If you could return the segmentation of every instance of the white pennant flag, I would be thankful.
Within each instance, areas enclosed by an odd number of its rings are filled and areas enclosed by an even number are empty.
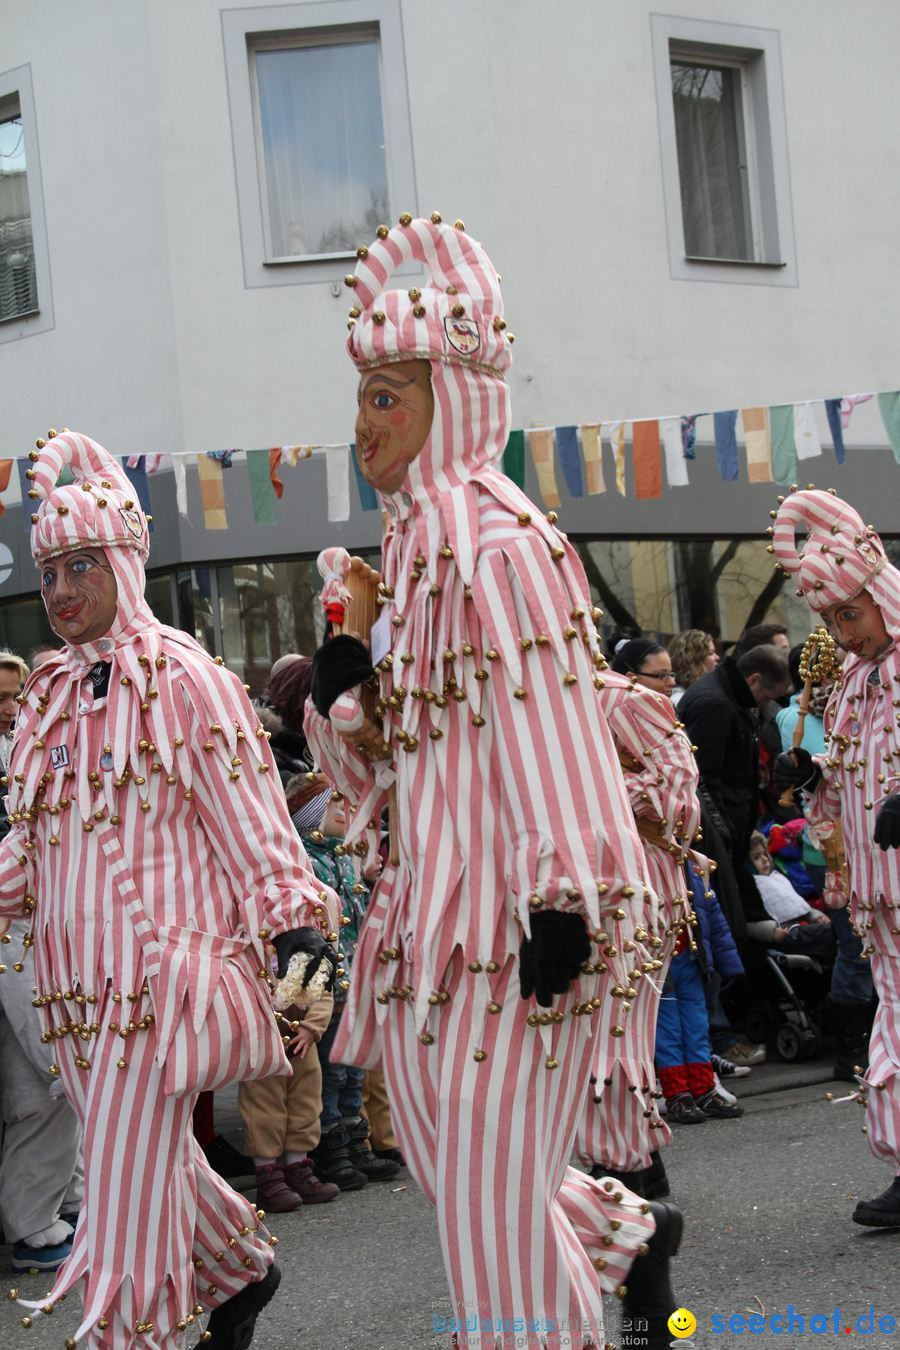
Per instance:
[[[183,516],[188,516],[188,505],[186,475],[186,456],[178,454],[171,454],[176,493],[176,501],[179,514]]]
[[[687,463],[684,454],[681,432],[681,417],[660,418],[659,424],[665,459],[667,480],[670,487],[689,485]]]
[[[327,497],[329,522],[348,521],[350,513],[349,474],[349,445],[340,445],[326,447]]]
[[[810,459],[821,455],[822,451],[817,427],[815,421],[812,402],[794,404],[794,436],[797,456],[798,460]]]

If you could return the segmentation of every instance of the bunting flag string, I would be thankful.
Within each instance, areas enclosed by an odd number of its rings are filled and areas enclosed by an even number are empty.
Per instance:
[[[537,428],[528,431],[528,442],[538,479],[539,489],[546,507],[553,508],[560,506],[560,500],[554,466],[555,428]]]
[[[684,450],[682,434],[682,419],[678,417],[661,418],[659,423],[666,467],[666,476],[669,487],[689,486],[687,466],[688,461]]]
[[[615,463],[615,484],[617,492],[624,496],[626,491],[625,470],[625,449],[626,423],[622,419],[603,424],[607,428]]]
[[[221,530],[229,528],[225,500],[222,463],[205,452],[196,456],[205,528],[209,530]]]
[[[722,482],[740,481],[743,443],[747,482],[789,484],[798,476],[798,465],[823,454],[820,425],[827,427],[837,464],[845,464],[847,452],[845,437],[855,407],[874,399],[896,462],[900,465],[900,389],[716,411],[511,430],[502,460],[503,471],[520,487],[525,487],[527,444],[541,498],[548,509],[560,506],[560,478],[570,498],[601,495],[607,491],[603,462],[606,441],[612,453],[615,492],[623,497],[631,490],[637,500],[659,500],[663,493],[663,465],[668,489],[689,487],[688,462],[697,460],[698,421],[711,416],[716,465]],[[363,513],[379,510],[378,496],[362,475],[352,444],[303,443],[266,448],[131,453],[121,458],[145,513],[152,514],[149,479],[165,468],[173,470],[177,511],[190,520],[187,469],[192,458],[197,470],[204,526],[216,530],[228,529],[224,470],[245,462],[255,523],[275,525],[277,504],[284,496],[283,470],[314,458],[324,458],[328,519],[345,523],[351,516],[351,477],[355,481],[358,504]],[[22,501],[24,528],[30,528],[28,461],[26,454],[0,454],[0,514]],[[59,483],[72,482],[70,471],[64,470]],[[628,487],[629,446],[632,488]]]
[[[747,457],[748,478],[751,483],[772,482],[772,456],[768,409],[764,407],[744,408],[741,413]]]
[[[600,424],[585,424],[580,429],[583,461],[584,460],[587,490],[590,495],[597,495],[605,492],[601,447]]]

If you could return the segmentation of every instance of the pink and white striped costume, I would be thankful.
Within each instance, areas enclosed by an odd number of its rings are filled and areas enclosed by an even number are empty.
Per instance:
[[[872,838],[878,806],[900,787],[900,572],[888,562],[880,539],[851,506],[826,491],[806,490],[790,494],[779,508],[774,528],[774,551],[781,564],[797,578],[799,590],[815,612],[854,598],[865,589],[880,608],[892,644],[875,661],[847,653],[841,678],[825,712],[828,754],[818,760],[824,776],[808,804],[809,818],[815,824],[841,821],[849,870],[851,918],[869,956],[879,1004],[870,1040],[867,1083],[867,1136],[870,1150],[900,1173],[900,851],[879,849]],[[796,529],[808,534],[802,548],[797,550]]]
[[[32,551],[38,562],[79,548],[102,547],[118,584],[118,612],[112,629],[92,645],[73,647],[37,670],[26,684],[9,771],[10,833],[0,847],[0,917],[31,915],[37,993],[62,1085],[83,1125],[86,1195],[72,1251],[45,1300],[27,1306],[50,1310],[67,1291],[81,1288],[85,1311],[73,1338],[93,1347],[174,1350],[203,1310],[216,1306],[265,1273],[273,1253],[255,1210],[210,1169],[192,1136],[191,1117],[196,1095],[164,1096],[163,1066],[179,1022],[201,1027],[222,961],[237,954],[262,970],[264,936],[305,925],[332,926],[335,899],[317,883],[290,822],[267,739],[239,681],[185,634],[160,625],[143,600],[148,524],[120,467],[99,445],[75,433],[63,433],[33,454],[33,494],[44,499],[33,518]],[[113,865],[99,840],[109,828],[121,844],[148,917],[165,950],[158,983],[149,977],[139,942],[112,883]],[[218,1032],[223,1066],[235,1067],[248,1040],[271,1047],[272,1012],[262,981],[257,991]],[[98,661],[111,663],[108,694],[92,700],[88,671]],[[55,489],[60,468],[69,463],[77,481]]]
[[[615,1039],[604,1033],[617,1014],[616,991],[607,987],[603,1006],[599,1011],[598,1057],[592,1072],[595,1082],[580,1123],[576,1143],[577,1154],[586,1167],[601,1163],[617,1171],[629,1172],[648,1167],[652,1151],[671,1141],[671,1132],[654,1107],[655,1072],[653,1061],[659,1000],[677,938],[691,914],[683,868],[690,844],[699,829],[698,773],[692,747],[669,698],[652,692],[634,679],[609,672],[598,695],[621,760],[631,806],[643,838],[650,886],[658,899],[660,920],[648,939],[658,969],[641,977],[622,1038]],[[652,911],[644,917],[648,931],[655,926]]]
[[[629,994],[652,957],[638,938],[648,876],[614,745],[597,696],[602,666],[585,574],[567,538],[495,466],[508,438],[509,403],[504,374],[510,359],[497,276],[483,250],[458,227],[407,217],[363,251],[356,272],[350,355],[361,370],[398,360],[428,359],[435,403],[432,431],[399,492],[385,498],[382,597],[391,619],[391,651],[379,662],[383,735],[396,752],[393,762],[373,766],[340,731],[358,725],[356,695],[339,697],[326,721],[308,704],[307,733],[325,771],[357,806],[348,839],[360,838],[395,784],[400,863],[381,878],[363,926],[336,1058],[366,1066],[383,1061],[398,1138],[416,1179],[436,1208],[455,1314],[445,1329],[470,1345],[490,1346],[520,1318],[535,1340],[566,1328],[573,1346],[603,1343],[600,1276],[620,1283],[654,1224],[642,1203],[567,1166],[593,1065],[604,971]],[[518,951],[534,910],[544,907],[581,914],[596,940],[596,956],[573,988],[546,1010],[519,997]],[[425,264],[426,283],[409,291],[383,290],[395,267],[411,259]],[[628,999],[621,999],[612,1036],[622,1035]]]

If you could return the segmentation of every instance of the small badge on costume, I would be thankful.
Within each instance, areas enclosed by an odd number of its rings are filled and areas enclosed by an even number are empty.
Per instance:
[[[370,653],[373,666],[377,666],[380,661],[386,656],[391,649],[392,637],[391,615],[386,610],[371,628],[370,637]]]
[[[114,767],[113,755],[109,752],[105,752],[101,755],[100,766],[103,771],[106,772],[112,771]]]
[[[68,748],[64,745],[52,747],[50,751],[50,761],[53,769],[58,770],[67,767],[70,763]]]
[[[120,508],[119,512],[128,531],[138,541],[142,540],[144,536],[143,518],[140,512],[133,509]]]
[[[447,315],[444,320],[445,333],[451,346],[462,355],[469,356],[475,353],[481,345],[480,333],[476,324],[473,320],[466,318],[455,318]]]

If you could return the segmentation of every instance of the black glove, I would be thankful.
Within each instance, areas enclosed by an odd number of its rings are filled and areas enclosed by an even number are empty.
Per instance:
[[[359,639],[342,634],[328,640],[315,651],[312,661],[311,682],[311,697],[316,708],[323,717],[327,717],[334,701],[343,693],[372,678],[374,672],[369,651]]]
[[[784,751],[777,756],[773,765],[772,777],[775,790],[779,795],[786,789],[803,788],[810,792],[814,790],[821,778],[821,770],[807,750],[799,747],[789,751]]]
[[[591,952],[590,940],[583,918],[577,914],[549,910],[531,914],[531,939],[523,937],[520,948],[519,965],[521,998],[528,999],[533,993],[539,1006],[550,1007],[554,994],[564,994],[580,973],[582,964],[589,960]]]
[[[889,796],[881,806],[876,817],[874,832],[874,840],[883,851],[900,847],[900,794]]]
[[[306,988],[323,963],[328,966],[330,971],[326,987],[328,993],[333,990],[337,963],[335,950],[316,928],[304,927],[277,935],[273,939],[277,957],[277,972],[279,980],[285,977],[292,956],[297,953],[308,954],[311,958],[303,977],[302,987]]]

